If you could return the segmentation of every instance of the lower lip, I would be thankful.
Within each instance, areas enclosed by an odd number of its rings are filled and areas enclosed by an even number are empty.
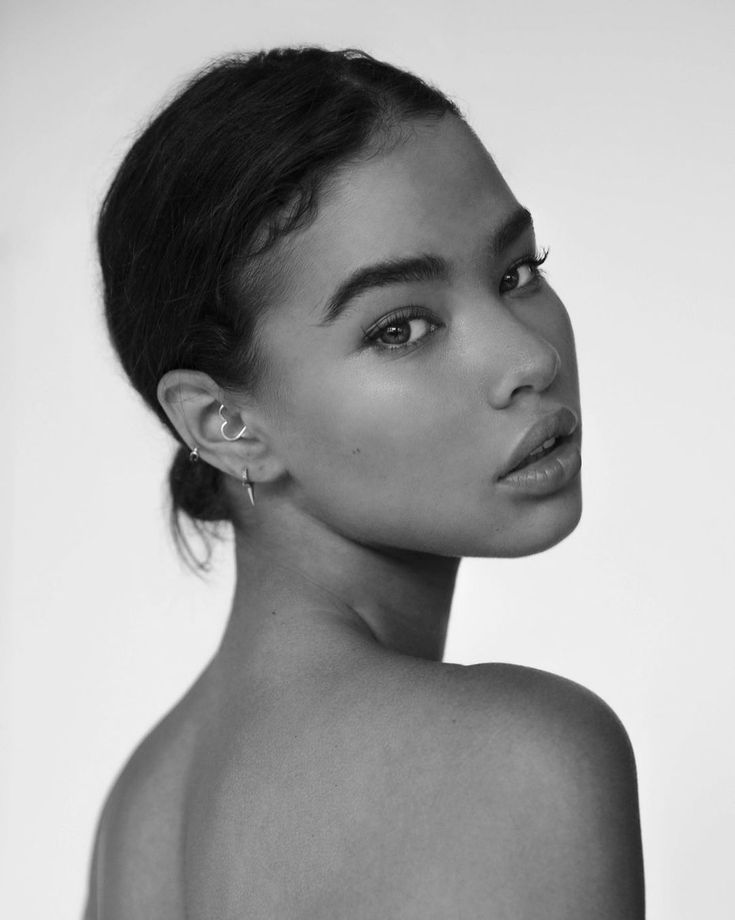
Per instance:
[[[501,484],[532,495],[546,495],[560,490],[579,474],[581,467],[581,455],[577,444],[572,441],[566,441],[546,456],[522,469],[508,474],[497,481]]]

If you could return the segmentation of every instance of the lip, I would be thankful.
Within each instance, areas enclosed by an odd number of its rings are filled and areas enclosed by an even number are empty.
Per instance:
[[[544,416],[528,429],[516,446],[498,477],[498,481],[510,481],[511,472],[534,450],[552,437],[567,438],[575,432],[578,426],[578,418],[568,407],[561,407]],[[520,478],[522,473],[530,470],[533,478],[533,474],[561,457],[563,449],[567,448],[565,454],[569,453],[568,448],[573,446],[579,456],[578,448],[568,441],[559,445],[546,457],[512,474],[514,481]]]
[[[581,456],[576,437],[566,437],[550,453],[541,459],[517,471],[508,474],[498,481],[502,485],[532,495],[546,495],[559,491],[575,478],[581,469]]]

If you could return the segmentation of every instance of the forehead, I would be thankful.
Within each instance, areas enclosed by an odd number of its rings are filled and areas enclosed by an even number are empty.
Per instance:
[[[309,226],[288,236],[278,256],[284,274],[282,292],[285,301],[297,299],[302,310],[306,307],[318,308],[341,280],[362,265],[433,251],[454,262],[471,259],[486,249],[488,237],[519,205],[483,145],[466,124],[452,115],[402,125],[399,137],[340,170],[319,196],[317,216]]]

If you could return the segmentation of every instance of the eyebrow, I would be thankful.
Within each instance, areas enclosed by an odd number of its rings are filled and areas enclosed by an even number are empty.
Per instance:
[[[384,260],[358,269],[349,275],[338,287],[327,302],[318,325],[323,326],[331,325],[345,312],[351,301],[368,290],[396,284],[448,280],[451,275],[451,264],[441,256],[425,253],[417,256]],[[496,256],[500,255],[526,231],[533,228],[532,214],[525,208],[519,208],[510,215],[491,236],[489,249]]]

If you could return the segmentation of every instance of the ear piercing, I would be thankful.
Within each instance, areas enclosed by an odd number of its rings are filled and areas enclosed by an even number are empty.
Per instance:
[[[221,431],[222,437],[226,440],[231,442],[240,439],[248,428],[245,424],[236,436],[229,436],[225,430],[228,422],[224,415],[225,406],[222,403],[219,408],[219,415],[222,420]],[[246,466],[242,472],[242,484],[247,490],[251,505],[255,506],[254,493],[254,483],[249,479],[248,470]]]
[[[220,418],[222,419],[221,432],[223,438],[228,441],[235,441],[242,437],[247,428],[245,424],[240,431],[236,436],[229,436],[225,431],[228,422],[223,413],[225,408],[224,404],[221,404],[218,411]]]
[[[242,483],[243,487],[247,488],[248,494],[250,501],[253,506],[255,505],[254,496],[254,483],[249,480],[248,473],[248,469],[247,467],[242,470]]]

